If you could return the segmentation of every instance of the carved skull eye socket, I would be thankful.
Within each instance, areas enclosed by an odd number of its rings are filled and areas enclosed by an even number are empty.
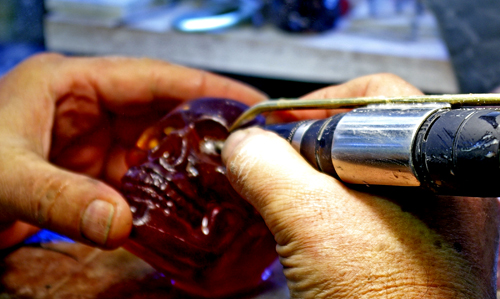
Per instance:
[[[197,134],[199,139],[199,146],[200,152],[213,158],[220,159],[220,150],[224,142],[227,138],[229,134],[227,129],[224,125],[219,122],[212,119],[203,119],[194,123],[194,130]]]
[[[160,128],[158,129],[162,131],[162,136],[167,136],[173,132],[187,128],[189,125],[186,120],[183,113],[180,111],[175,111],[164,121],[159,124]]]
[[[161,121],[157,124],[145,130],[139,138],[136,143],[136,147],[144,151],[148,151],[154,148],[159,145],[162,139],[167,135],[177,130],[181,130],[187,126],[187,124],[182,115],[178,113],[174,113],[165,121]]]
[[[175,133],[172,133],[162,140],[160,144],[151,151],[150,156],[150,160],[154,160],[162,157],[165,162],[170,165],[174,165],[178,164],[177,160],[183,156],[183,152],[185,147],[183,144],[183,136]]]

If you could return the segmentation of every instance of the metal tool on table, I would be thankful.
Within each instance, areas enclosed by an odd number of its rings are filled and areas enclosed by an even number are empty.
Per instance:
[[[383,97],[313,100],[272,100],[253,106],[234,123],[230,130],[234,130],[260,113],[279,110],[356,108],[349,112],[337,114],[329,118],[318,120],[308,120],[292,123],[269,125],[264,128],[273,131],[288,141],[313,167],[346,183],[351,184],[423,187],[441,194],[476,196],[500,196],[500,94],[468,94],[462,95],[419,96],[387,98]]]
[[[263,3],[261,0],[211,0],[205,1],[204,5],[190,12],[180,16],[173,22],[173,28],[183,32],[208,32],[226,29],[251,20],[259,12],[262,7]]]

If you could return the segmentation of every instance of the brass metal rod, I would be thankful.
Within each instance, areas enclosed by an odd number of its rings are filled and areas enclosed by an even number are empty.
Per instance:
[[[279,99],[266,101],[255,105],[246,110],[232,125],[228,131],[232,132],[254,118],[259,114],[266,112],[281,110],[316,109],[330,109],[353,108],[364,106],[371,104],[406,103],[418,103],[441,102],[450,103],[451,105],[470,106],[491,106],[500,105],[500,94],[451,94],[449,95],[429,95],[417,96],[385,97],[382,96],[374,97],[342,98],[324,99],[309,99],[305,100],[291,99]]]

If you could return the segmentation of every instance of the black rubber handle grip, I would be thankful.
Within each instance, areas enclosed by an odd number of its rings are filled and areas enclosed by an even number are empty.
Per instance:
[[[437,113],[427,119],[419,131],[414,144],[413,156],[415,172],[422,186],[441,194],[477,196],[500,196],[500,130],[499,126],[500,120],[500,111],[489,109],[457,109]]]
[[[492,109],[465,109],[440,110],[429,116],[418,130],[411,150],[412,162],[411,167],[422,187],[439,194],[469,196],[500,196],[500,111]],[[332,161],[331,154],[336,126],[344,114],[340,114],[333,117],[316,121],[309,126],[300,143],[300,153],[313,167],[334,177],[339,179]],[[266,126],[265,128],[274,132],[291,142],[297,128],[301,126],[303,122],[291,123]],[[371,148],[366,148],[368,154]]]

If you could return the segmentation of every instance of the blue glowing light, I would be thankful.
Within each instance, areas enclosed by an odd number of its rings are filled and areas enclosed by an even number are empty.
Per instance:
[[[74,241],[66,237],[48,230],[43,229],[39,231],[39,232],[32,236],[28,238],[24,241],[24,244],[28,245],[33,244],[38,244],[56,242],[65,242],[74,243]]]
[[[272,271],[268,269],[265,269],[261,275],[261,277],[262,281],[266,281],[267,280],[271,277]]]

